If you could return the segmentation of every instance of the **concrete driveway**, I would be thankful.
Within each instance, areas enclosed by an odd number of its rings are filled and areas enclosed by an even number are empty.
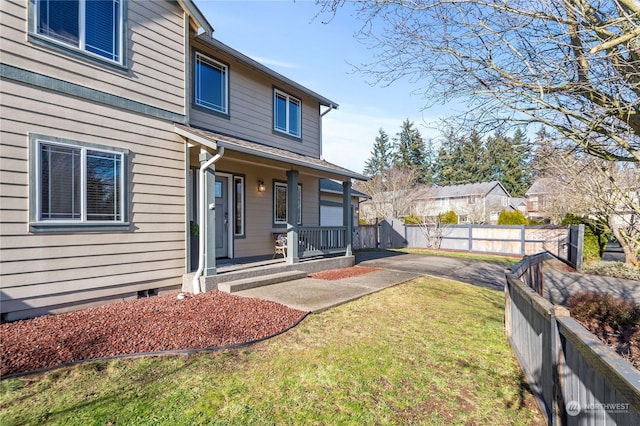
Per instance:
[[[504,290],[506,264],[448,257],[422,255],[388,251],[367,251],[356,253],[356,264],[360,266],[378,267],[382,270],[363,275],[331,281],[308,278],[300,279],[242,291],[234,294],[249,297],[271,300],[298,309],[310,312],[318,312],[347,302],[423,275],[430,275],[459,281],[500,291]],[[607,292],[623,298],[640,302],[640,282],[566,272],[545,268],[545,295],[552,303],[563,304],[569,295],[581,290],[593,290]]]
[[[503,290],[505,281],[505,270],[508,266],[503,264],[454,258],[397,253],[393,252],[363,252],[356,254],[356,262],[364,266],[375,266],[387,269],[438,276],[497,290]],[[544,271],[544,297],[555,304],[564,304],[569,296],[577,292],[586,290],[604,292],[623,299],[630,300],[640,303],[640,282],[638,281],[569,272],[554,269],[547,266]]]
[[[504,264],[448,257],[401,253],[388,251],[369,251],[356,253],[356,264],[364,266],[378,267],[386,269],[413,273],[419,275],[431,275],[455,280],[496,290],[503,290],[505,281],[505,269],[509,266]]]

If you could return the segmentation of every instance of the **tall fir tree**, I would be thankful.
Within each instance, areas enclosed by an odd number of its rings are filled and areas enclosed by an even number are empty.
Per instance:
[[[365,167],[363,171],[363,174],[370,177],[383,175],[382,174],[391,168],[391,163],[393,148],[386,132],[380,127],[379,133],[375,140],[371,153],[371,157],[365,162]]]
[[[413,167],[420,168],[424,163],[425,151],[424,142],[418,130],[414,128],[414,123],[409,121],[407,118],[402,123],[400,132],[396,134],[396,138],[394,140],[396,147],[394,162],[394,166],[401,168]]]
[[[497,133],[489,137],[486,144],[490,167],[490,180],[496,180],[501,182],[510,194],[514,197],[523,197],[530,185],[531,181],[531,175],[529,142],[524,132],[520,129],[516,129],[512,137]]]
[[[435,173],[435,183],[440,186],[445,186],[463,183],[463,170],[465,166],[462,160],[463,156],[462,151],[464,141],[464,137],[459,135],[455,130],[450,128],[446,130],[443,140],[434,163]]]

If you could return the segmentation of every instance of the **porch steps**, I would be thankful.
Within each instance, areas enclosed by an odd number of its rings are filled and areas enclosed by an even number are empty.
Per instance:
[[[228,293],[232,293],[253,288],[264,286],[297,279],[305,278],[308,276],[308,272],[297,270],[280,272],[267,275],[252,277],[219,283],[218,284],[218,290],[223,291]]]

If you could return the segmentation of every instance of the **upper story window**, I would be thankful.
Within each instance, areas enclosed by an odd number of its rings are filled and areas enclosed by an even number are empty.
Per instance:
[[[283,132],[295,137],[300,138],[301,136],[301,108],[302,104],[300,100],[279,90],[275,89],[274,92],[274,129],[278,131]]]
[[[122,64],[123,0],[37,0],[36,27],[36,33],[60,44],[83,51],[119,64]]]
[[[195,74],[195,104],[201,106],[226,114],[228,113],[228,67],[199,53],[196,53]]]

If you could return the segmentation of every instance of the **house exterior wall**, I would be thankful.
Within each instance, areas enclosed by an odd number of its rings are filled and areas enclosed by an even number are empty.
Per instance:
[[[127,56],[125,69],[116,69],[30,41],[26,31],[29,11],[27,1],[1,2],[1,40],[2,82],[0,89],[2,107],[0,130],[2,170],[0,184],[0,292],[3,321],[75,309],[112,299],[134,297],[136,292],[152,288],[161,290],[177,286],[185,269],[185,141],[173,131],[173,120],[184,120],[184,30],[184,14],[174,2],[127,2]],[[120,229],[32,229],[35,178],[33,172],[35,157],[32,141],[34,134],[60,141],[74,141],[127,151],[125,187],[128,225]]]
[[[199,52],[214,60],[228,65],[229,75],[229,115],[224,117],[193,105],[193,93],[190,94],[190,123],[194,126],[211,130],[216,132],[283,149],[300,154],[319,158],[321,150],[320,130],[321,126],[320,106],[318,101],[289,86],[250,68],[223,52],[216,51],[202,43],[195,41],[193,54]],[[302,114],[301,123],[302,137],[298,140],[273,130],[273,105],[274,87],[302,100]],[[191,81],[191,87],[195,87],[193,70],[188,74]]]
[[[287,182],[286,169],[279,170],[256,162],[247,168],[246,156],[238,155],[234,157],[224,156],[216,166],[216,171],[234,174],[242,174],[245,178],[245,195],[246,199],[245,218],[245,235],[234,238],[233,257],[247,257],[268,254],[273,252],[273,246],[272,233],[286,232],[286,225],[274,225],[274,182]],[[317,177],[307,174],[301,171],[297,181],[302,186],[302,226],[319,226],[319,206],[318,201],[319,181]],[[258,179],[264,180],[266,192],[258,192],[257,183]]]
[[[185,90],[184,69],[184,13],[175,3],[163,1],[146,2],[126,1],[126,29],[128,35],[124,48],[125,63],[123,67],[111,66],[46,45],[38,44],[38,38],[28,35],[29,14],[34,12],[30,6],[31,0],[1,1],[2,30],[0,34],[0,44],[3,64],[77,84],[83,87],[124,97],[131,100],[180,114],[185,114],[184,95]]]

